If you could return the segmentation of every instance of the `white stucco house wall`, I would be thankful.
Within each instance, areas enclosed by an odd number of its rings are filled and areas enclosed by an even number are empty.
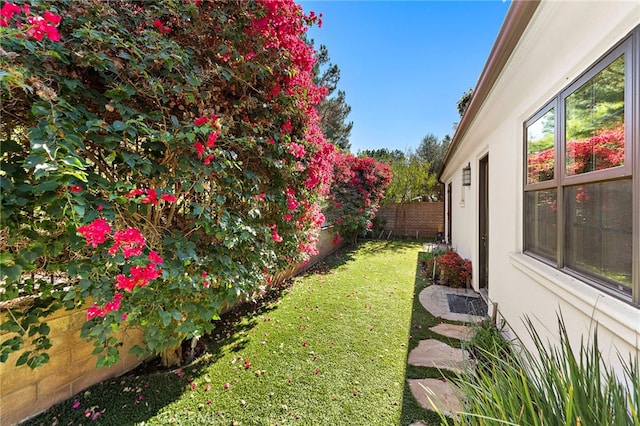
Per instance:
[[[438,180],[445,186],[446,235],[454,250],[473,262],[473,287],[486,298],[490,306],[527,345],[528,337],[522,318],[529,316],[541,334],[552,341],[557,337],[557,313],[562,312],[572,343],[579,345],[581,337],[587,340],[597,322],[601,353],[614,368],[619,368],[618,352],[625,358],[640,356],[640,1],[544,1],[513,1],[475,89],[473,97],[457,129]]]

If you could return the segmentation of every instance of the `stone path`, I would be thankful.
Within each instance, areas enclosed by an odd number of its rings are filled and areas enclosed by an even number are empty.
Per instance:
[[[463,409],[462,396],[457,388],[445,379],[408,379],[408,383],[413,395],[421,407],[434,411],[438,411],[448,416],[452,417]],[[408,364],[415,366],[435,367],[439,369],[460,372],[469,367],[473,363],[462,349],[452,347],[436,339],[427,339],[419,342],[418,346],[409,353]],[[471,297],[479,297],[473,290],[453,288],[436,285],[431,285],[423,290],[419,295],[419,299],[424,308],[435,316],[443,319],[468,323],[478,323],[486,318],[481,316],[454,313],[450,311],[447,294],[456,294]],[[429,329],[434,332],[446,337],[467,341],[471,340],[473,336],[473,328],[465,325],[441,323]],[[412,424],[416,426],[424,425],[423,421],[417,421]]]

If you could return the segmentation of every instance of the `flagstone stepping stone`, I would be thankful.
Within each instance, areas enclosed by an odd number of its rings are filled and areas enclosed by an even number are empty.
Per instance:
[[[456,372],[462,372],[470,362],[469,357],[465,355],[464,351],[458,348],[454,348],[441,341],[434,339],[427,339],[420,341],[418,346],[411,351],[408,358],[408,364],[415,366],[434,367],[440,369],[450,370]]]
[[[461,402],[462,395],[458,388],[448,382],[437,379],[430,378],[426,379],[408,379],[409,386],[413,395],[421,407],[434,411],[443,413],[447,416],[452,417],[463,410],[463,406]]]
[[[472,339],[475,334],[474,328],[468,326],[451,324],[446,323],[442,323],[428,329],[440,335],[460,340],[469,341]]]
[[[448,294],[472,297],[478,297],[477,293],[470,289],[448,287],[433,284],[427,287],[420,292],[419,299],[424,308],[434,316],[449,320],[470,323],[477,323],[483,321],[486,317],[479,315],[464,314],[451,312],[448,298]]]
[[[429,426],[421,420],[419,420],[410,424],[409,426]]]

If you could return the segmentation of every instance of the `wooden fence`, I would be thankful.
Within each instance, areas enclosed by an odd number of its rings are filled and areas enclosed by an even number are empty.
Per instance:
[[[388,237],[435,238],[437,233],[444,231],[444,202],[413,202],[415,203],[393,204],[383,205],[376,215],[384,224],[383,229],[378,229],[379,234],[375,236]]]

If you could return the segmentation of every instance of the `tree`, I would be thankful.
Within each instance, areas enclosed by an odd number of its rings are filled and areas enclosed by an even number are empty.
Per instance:
[[[437,186],[437,180],[435,174],[430,171],[431,166],[429,162],[425,161],[414,152],[410,151],[405,154],[404,158],[391,162],[392,179],[386,192],[385,203],[398,203],[400,204],[427,198],[433,193],[433,188]]]
[[[461,97],[456,104],[458,112],[461,118],[463,117],[465,112],[469,105],[473,96],[473,92],[474,92],[473,88],[469,88],[466,92],[463,93]]]
[[[385,148],[382,149],[358,151],[357,157],[371,157],[381,162],[385,163],[390,164],[395,161],[399,160],[404,159],[405,155],[403,152],[397,149],[391,151]]]
[[[416,155],[421,158],[421,159],[430,163],[430,171],[433,173],[438,173],[443,163],[444,157],[448,148],[448,135],[441,142],[434,134],[430,133],[424,136],[420,144],[416,150]]]
[[[314,67],[314,82],[317,86],[326,88],[328,95],[320,104],[317,108],[320,119],[320,127],[325,136],[326,140],[330,142],[343,151],[348,152],[350,148],[349,136],[353,127],[353,122],[346,122],[347,118],[351,111],[351,107],[346,102],[346,93],[340,89],[335,96],[332,96],[337,87],[340,77],[340,70],[338,66],[331,63],[326,46],[321,45],[316,55],[316,63]]]
[[[337,95],[333,97],[325,99],[317,108],[321,120],[320,125],[326,139],[344,152],[348,152],[350,148],[349,138],[353,126],[353,122],[345,122],[352,108],[345,102],[345,91],[338,90]]]

